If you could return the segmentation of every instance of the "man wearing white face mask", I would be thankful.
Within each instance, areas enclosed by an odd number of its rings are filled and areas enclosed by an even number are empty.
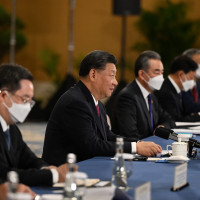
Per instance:
[[[66,164],[62,165],[58,167],[52,166],[48,166],[48,164],[41,159],[36,157],[29,147],[25,143],[22,138],[21,132],[18,128],[15,123],[18,122],[23,122],[29,113],[31,109],[34,104],[33,97],[34,91],[33,82],[32,84],[33,78],[30,72],[26,69],[18,65],[5,64],[0,66],[0,179],[6,181],[8,171],[17,171],[19,177],[19,181],[24,184],[31,186],[36,186],[41,185],[50,186],[54,183],[59,182],[63,182],[68,168]]]
[[[155,90],[159,90],[164,80],[163,75],[163,66],[160,55],[153,51],[143,51],[137,59],[135,65],[135,73],[136,79],[134,80],[120,92],[115,103],[113,115],[111,117],[111,123],[113,132],[127,137],[132,137],[137,139],[141,139],[152,135],[156,127],[160,126],[164,126],[168,128],[174,127],[174,122],[169,114],[164,111],[158,103],[156,97],[151,93]]]
[[[199,83],[200,77],[200,50],[195,48],[190,48],[192,49],[188,49],[182,53],[185,55],[189,57],[197,63],[198,67],[196,71],[195,84],[193,88],[186,92],[182,92],[183,106],[186,114],[196,113],[200,112],[200,81]]]
[[[160,90],[156,92],[156,95],[159,102],[162,107],[172,116],[175,121],[180,121],[191,122],[200,121],[200,117],[198,114],[194,114],[190,115],[186,114],[184,108],[182,104],[183,102],[182,95],[181,91],[187,91],[193,88],[194,86],[194,81],[196,73],[196,71],[198,67],[196,63],[190,58],[187,56],[181,55],[183,56],[176,57],[172,63],[169,76],[165,80]]]
[[[12,103],[11,107],[7,106],[5,102],[3,102],[4,105],[8,110],[10,114],[11,119],[12,117],[13,122],[17,123],[18,122],[23,123],[25,119],[31,110],[31,109],[34,105],[36,103],[32,100],[31,99],[29,103],[28,101],[23,103],[24,104],[19,104],[14,102],[8,92],[5,89],[5,92],[9,98],[11,103]],[[20,98],[20,96],[14,95],[15,96]],[[25,99],[24,101],[26,101]]]

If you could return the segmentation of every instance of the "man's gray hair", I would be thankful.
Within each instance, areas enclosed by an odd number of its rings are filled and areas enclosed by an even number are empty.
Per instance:
[[[200,54],[200,50],[196,48],[192,48],[185,50],[183,53],[183,55],[185,55],[191,58],[193,58],[194,55],[199,54]]]
[[[147,71],[149,67],[149,61],[150,59],[161,60],[161,56],[156,52],[151,50],[147,50],[143,52],[142,52],[137,59],[135,63],[135,76],[138,77],[138,71],[141,70]]]

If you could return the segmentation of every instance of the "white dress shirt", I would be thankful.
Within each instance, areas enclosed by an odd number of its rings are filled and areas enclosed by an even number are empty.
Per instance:
[[[179,87],[173,79],[169,76],[168,77],[169,79],[172,84],[177,92],[179,94],[181,91]]]
[[[137,83],[141,91],[147,106],[148,110],[149,110],[148,96],[150,94],[140,83],[136,78],[136,83]]]

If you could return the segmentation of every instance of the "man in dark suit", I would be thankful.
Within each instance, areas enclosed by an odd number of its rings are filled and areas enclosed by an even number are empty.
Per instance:
[[[47,125],[43,153],[43,159],[52,164],[57,165],[61,164],[65,161],[67,153],[76,153],[78,161],[79,161],[91,158],[95,156],[114,156],[116,151],[115,143],[117,136],[110,131],[107,121],[106,112],[103,105],[99,100],[103,98],[108,97],[112,94],[114,88],[117,84],[116,77],[116,58],[108,52],[102,51],[93,51],[86,56],[81,62],[79,74],[80,80],[76,85],[63,94],[54,107]],[[137,142],[139,143],[124,141],[124,152],[141,154],[147,156],[151,156],[161,151],[161,147],[155,143],[149,142]]]
[[[182,93],[183,107],[186,114],[196,113],[200,112],[200,81],[199,83],[200,75],[200,50],[195,48],[190,48],[192,49],[188,49],[183,52],[183,55],[185,55],[189,57],[197,63],[198,67],[196,71],[196,78],[194,87],[186,92],[184,91],[182,91]]]
[[[192,59],[187,56],[183,56],[176,57],[172,63],[169,76],[165,80],[160,90],[156,92],[156,95],[159,102],[162,107],[169,113],[170,113],[174,120],[176,121],[191,122],[200,121],[200,116],[196,113],[190,115],[185,113],[182,103],[182,96],[181,91],[188,91],[188,90],[193,88],[194,84],[194,80],[196,72],[198,66],[197,65]]]
[[[26,69],[20,66],[16,65],[5,64],[0,66],[0,178],[6,181],[7,177],[7,172],[12,171],[16,171],[19,177],[19,181],[30,186],[37,185],[43,185],[50,186],[54,183],[60,181],[64,181],[67,170],[67,165],[65,164],[59,167],[52,166],[48,166],[48,164],[41,159],[36,157],[35,155],[25,143],[22,138],[21,132],[18,128],[15,123],[19,122],[23,122],[30,111],[34,103],[33,98],[34,87],[32,82],[33,78],[30,72]]]
[[[115,103],[114,111],[111,117],[111,125],[113,132],[123,136],[139,139],[145,138],[152,135],[156,127],[160,126],[164,126],[167,128],[171,128],[175,125],[172,119],[166,111],[164,111],[158,103],[156,97],[152,93],[155,89],[159,90],[163,81],[163,66],[160,55],[153,51],[143,51],[137,59],[135,65],[135,73],[136,79],[134,80],[120,92]]]

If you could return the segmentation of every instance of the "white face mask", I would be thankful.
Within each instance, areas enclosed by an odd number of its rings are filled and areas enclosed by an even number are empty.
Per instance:
[[[199,64],[197,69],[196,72],[196,78],[200,79],[200,64]]]
[[[24,122],[24,121],[31,110],[31,108],[34,106],[32,105],[28,102],[24,104],[18,104],[14,102],[13,101],[9,95],[7,94],[10,99],[12,103],[12,105],[13,106],[9,107],[4,103],[3,103],[4,105],[8,110],[12,119],[15,123],[20,122]]]
[[[153,90],[160,90],[161,87],[164,80],[163,75],[159,75],[152,78],[150,77],[149,76],[146,72],[144,73],[148,76],[149,80],[148,82],[144,79],[144,81],[148,83],[148,84],[150,89]]]
[[[184,92],[185,91],[186,92],[191,89],[195,86],[195,82],[192,78],[192,80],[187,80],[186,76],[184,73],[185,77],[185,79],[186,79],[183,83],[181,79],[180,80],[182,84]]]

